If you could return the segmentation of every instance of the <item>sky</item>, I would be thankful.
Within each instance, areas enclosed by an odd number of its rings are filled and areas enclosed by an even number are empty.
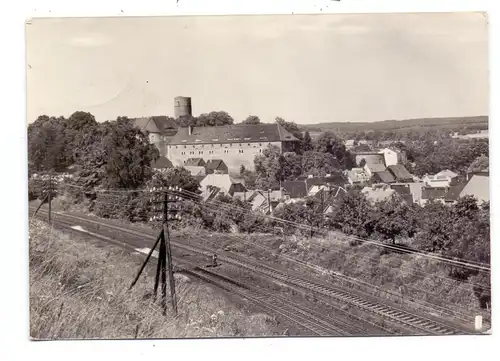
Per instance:
[[[489,100],[488,65],[488,20],[482,13],[416,13],[412,14],[359,14],[208,16],[176,17],[60,18],[32,19],[26,24],[27,76],[27,122],[32,122],[40,115],[67,116],[78,110],[91,112],[98,121],[113,120],[120,116],[136,117],[158,115],[174,116],[174,96],[188,96],[192,97],[193,115],[219,110],[227,111],[238,123],[250,115],[258,115],[263,122],[273,122],[276,116],[302,124],[435,117],[488,115]]]

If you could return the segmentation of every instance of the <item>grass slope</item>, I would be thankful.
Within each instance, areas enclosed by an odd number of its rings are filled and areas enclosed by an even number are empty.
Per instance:
[[[250,314],[231,303],[212,288],[195,282],[184,276],[178,275],[177,284],[179,315],[176,319],[170,313],[163,317],[159,303],[154,303],[151,299],[153,264],[147,270],[148,276],[143,275],[132,291],[127,292],[128,287],[139,267],[141,259],[110,246],[100,246],[50,228],[47,224],[33,219],[30,225],[30,333],[33,339],[70,339],[172,338],[195,337],[268,336],[277,334],[275,320],[264,314]]]

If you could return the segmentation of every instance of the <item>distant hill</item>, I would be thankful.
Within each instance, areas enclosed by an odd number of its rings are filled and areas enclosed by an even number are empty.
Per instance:
[[[435,118],[420,118],[401,120],[389,120],[374,122],[341,122],[325,123],[305,125],[300,125],[301,129],[305,131],[315,132],[330,131],[345,133],[350,132],[390,131],[429,128],[448,129],[457,131],[464,128],[473,129],[488,129],[488,116],[472,116],[470,117],[457,117]]]

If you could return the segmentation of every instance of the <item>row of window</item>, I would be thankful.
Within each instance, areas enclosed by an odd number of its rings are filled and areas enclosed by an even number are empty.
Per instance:
[[[171,149],[173,147],[175,147],[176,149],[180,146],[176,145],[175,146],[169,145],[171,146],[167,146]],[[229,146],[231,147],[234,145],[232,144],[236,144],[236,143],[229,143]],[[251,147],[252,145],[252,143],[248,143],[248,146]],[[201,147],[204,148],[205,144],[201,144]],[[212,149],[214,146],[215,148],[215,144],[211,144]],[[187,145],[184,145],[181,147],[186,148],[187,148]],[[198,146],[196,145],[192,145],[193,148],[195,148]],[[223,147],[224,145],[225,144],[220,144],[220,147]],[[259,146],[262,147],[262,143],[259,143]],[[244,144],[240,143],[239,144],[240,147]],[[272,143],[268,143],[269,146]],[[255,145],[256,147],[256,143],[254,143]]]
[[[189,155],[196,155],[196,151],[191,151],[190,150]],[[224,154],[228,154],[230,150],[226,149],[224,150]],[[198,155],[202,155],[205,153],[202,151],[198,151]],[[240,148],[239,153],[244,153],[244,150]],[[212,154],[215,152],[213,151],[208,151],[208,154]],[[186,155],[186,152],[181,152],[181,155]],[[259,152],[262,153],[262,149],[259,149]]]

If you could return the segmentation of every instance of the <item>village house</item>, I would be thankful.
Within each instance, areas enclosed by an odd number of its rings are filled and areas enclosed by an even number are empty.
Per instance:
[[[396,149],[387,148],[383,148],[378,152],[383,153],[386,166],[388,166],[400,164],[405,164],[407,161],[406,153],[400,150]]]
[[[352,168],[351,170],[347,170],[345,171],[345,175],[349,184],[352,185],[358,185],[363,184],[369,181],[370,177],[367,173],[364,168]]]
[[[197,177],[206,176],[206,170],[204,166],[184,166],[185,169],[188,170],[193,177]]]
[[[241,183],[236,181],[231,177],[227,174],[207,174],[200,183],[202,193],[211,193],[214,186],[219,189],[218,193],[232,196],[236,192],[243,192],[247,190]]]
[[[228,174],[228,168],[224,161],[220,159],[209,159],[206,164],[206,173],[209,174],[217,173],[218,174]]]
[[[133,125],[148,134],[150,143],[154,144],[159,149],[160,156],[167,157],[167,150],[166,146],[168,143],[174,136],[177,132],[178,126],[172,119],[166,116],[152,116],[148,117],[132,118]]]
[[[489,189],[489,172],[478,172],[473,175],[468,181],[460,193],[460,198],[469,195],[475,197],[478,201],[478,203],[486,202],[490,202]]]
[[[390,199],[395,193],[395,190],[391,189],[388,185],[373,185],[370,187],[365,187],[361,190],[361,194],[363,194],[369,202],[373,204]]]
[[[433,175],[426,175],[421,179],[428,187],[439,188],[448,187],[458,178],[458,174],[453,172],[449,170],[445,170]]]
[[[414,176],[408,172],[408,170],[401,164],[398,164],[394,165],[388,165],[387,170],[393,175],[397,182],[406,183],[415,181],[414,180]]]
[[[184,167],[189,166],[201,167],[205,167],[206,165],[206,163],[203,158],[187,158],[189,159],[185,160],[183,165]]]
[[[154,161],[153,161],[151,165],[153,169],[163,169],[172,168],[173,166],[169,159],[168,158],[161,156],[159,158]]]
[[[343,187],[337,185],[332,187],[326,188],[322,188],[321,190],[314,194],[314,198],[316,198],[320,203],[323,208],[319,210],[324,214],[334,215],[338,210],[343,200],[347,194],[347,190]]]
[[[386,166],[385,161],[384,154],[376,152],[355,152],[355,157],[356,165],[363,168],[368,176],[371,177],[374,173],[379,172],[386,170]]]

